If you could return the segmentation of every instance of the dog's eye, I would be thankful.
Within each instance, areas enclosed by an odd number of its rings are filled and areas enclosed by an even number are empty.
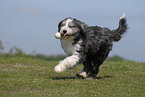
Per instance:
[[[60,25],[63,26],[65,26],[65,24]]]
[[[69,28],[73,28],[77,26],[69,26]]]
[[[61,27],[67,25],[65,23],[61,23]]]
[[[74,26],[69,26],[69,28],[72,28]]]

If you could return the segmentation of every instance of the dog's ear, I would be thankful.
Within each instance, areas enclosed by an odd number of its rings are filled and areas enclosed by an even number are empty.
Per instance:
[[[81,29],[84,29],[87,25],[83,22],[80,21],[76,19],[73,19],[74,23]]]

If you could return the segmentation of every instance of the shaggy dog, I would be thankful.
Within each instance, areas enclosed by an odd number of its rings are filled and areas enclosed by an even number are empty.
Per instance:
[[[125,14],[121,17],[120,18],[119,23],[119,27],[115,30],[109,30],[108,28],[104,28],[96,26],[89,26],[82,22],[76,19],[74,19],[70,17],[63,20],[59,23],[58,27],[58,31],[55,35],[56,39],[60,39],[62,47],[66,53],[67,53],[68,57],[58,63],[59,64],[55,66],[54,70],[59,73],[60,72],[64,71],[69,68],[72,68],[76,66],[81,63],[83,63],[84,67],[83,70],[77,73],[76,76],[83,78],[94,79],[98,73],[99,71],[99,67],[104,61],[107,57],[109,53],[112,49],[113,42],[116,42],[120,40],[121,39],[121,35],[126,32],[127,28]]]

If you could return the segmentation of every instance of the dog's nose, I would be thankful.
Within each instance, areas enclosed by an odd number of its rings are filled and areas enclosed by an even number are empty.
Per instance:
[[[68,30],[63,30],[64,35],[67,31]]]

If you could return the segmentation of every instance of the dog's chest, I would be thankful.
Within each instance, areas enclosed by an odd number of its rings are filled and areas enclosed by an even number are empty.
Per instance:
[[[66,39],[68,38],[63,38],[61,39],[61,43],[62,47],[66,53],[66,54],[71,55],[78,54],[77,50],[78,51],[79,51],[81,47],[80,45],[82,41],[81,40],[77,42],[79,43],[73,45],[72,42],[73,44],[73,39],[75,38],[71,37],[70,38]]]

